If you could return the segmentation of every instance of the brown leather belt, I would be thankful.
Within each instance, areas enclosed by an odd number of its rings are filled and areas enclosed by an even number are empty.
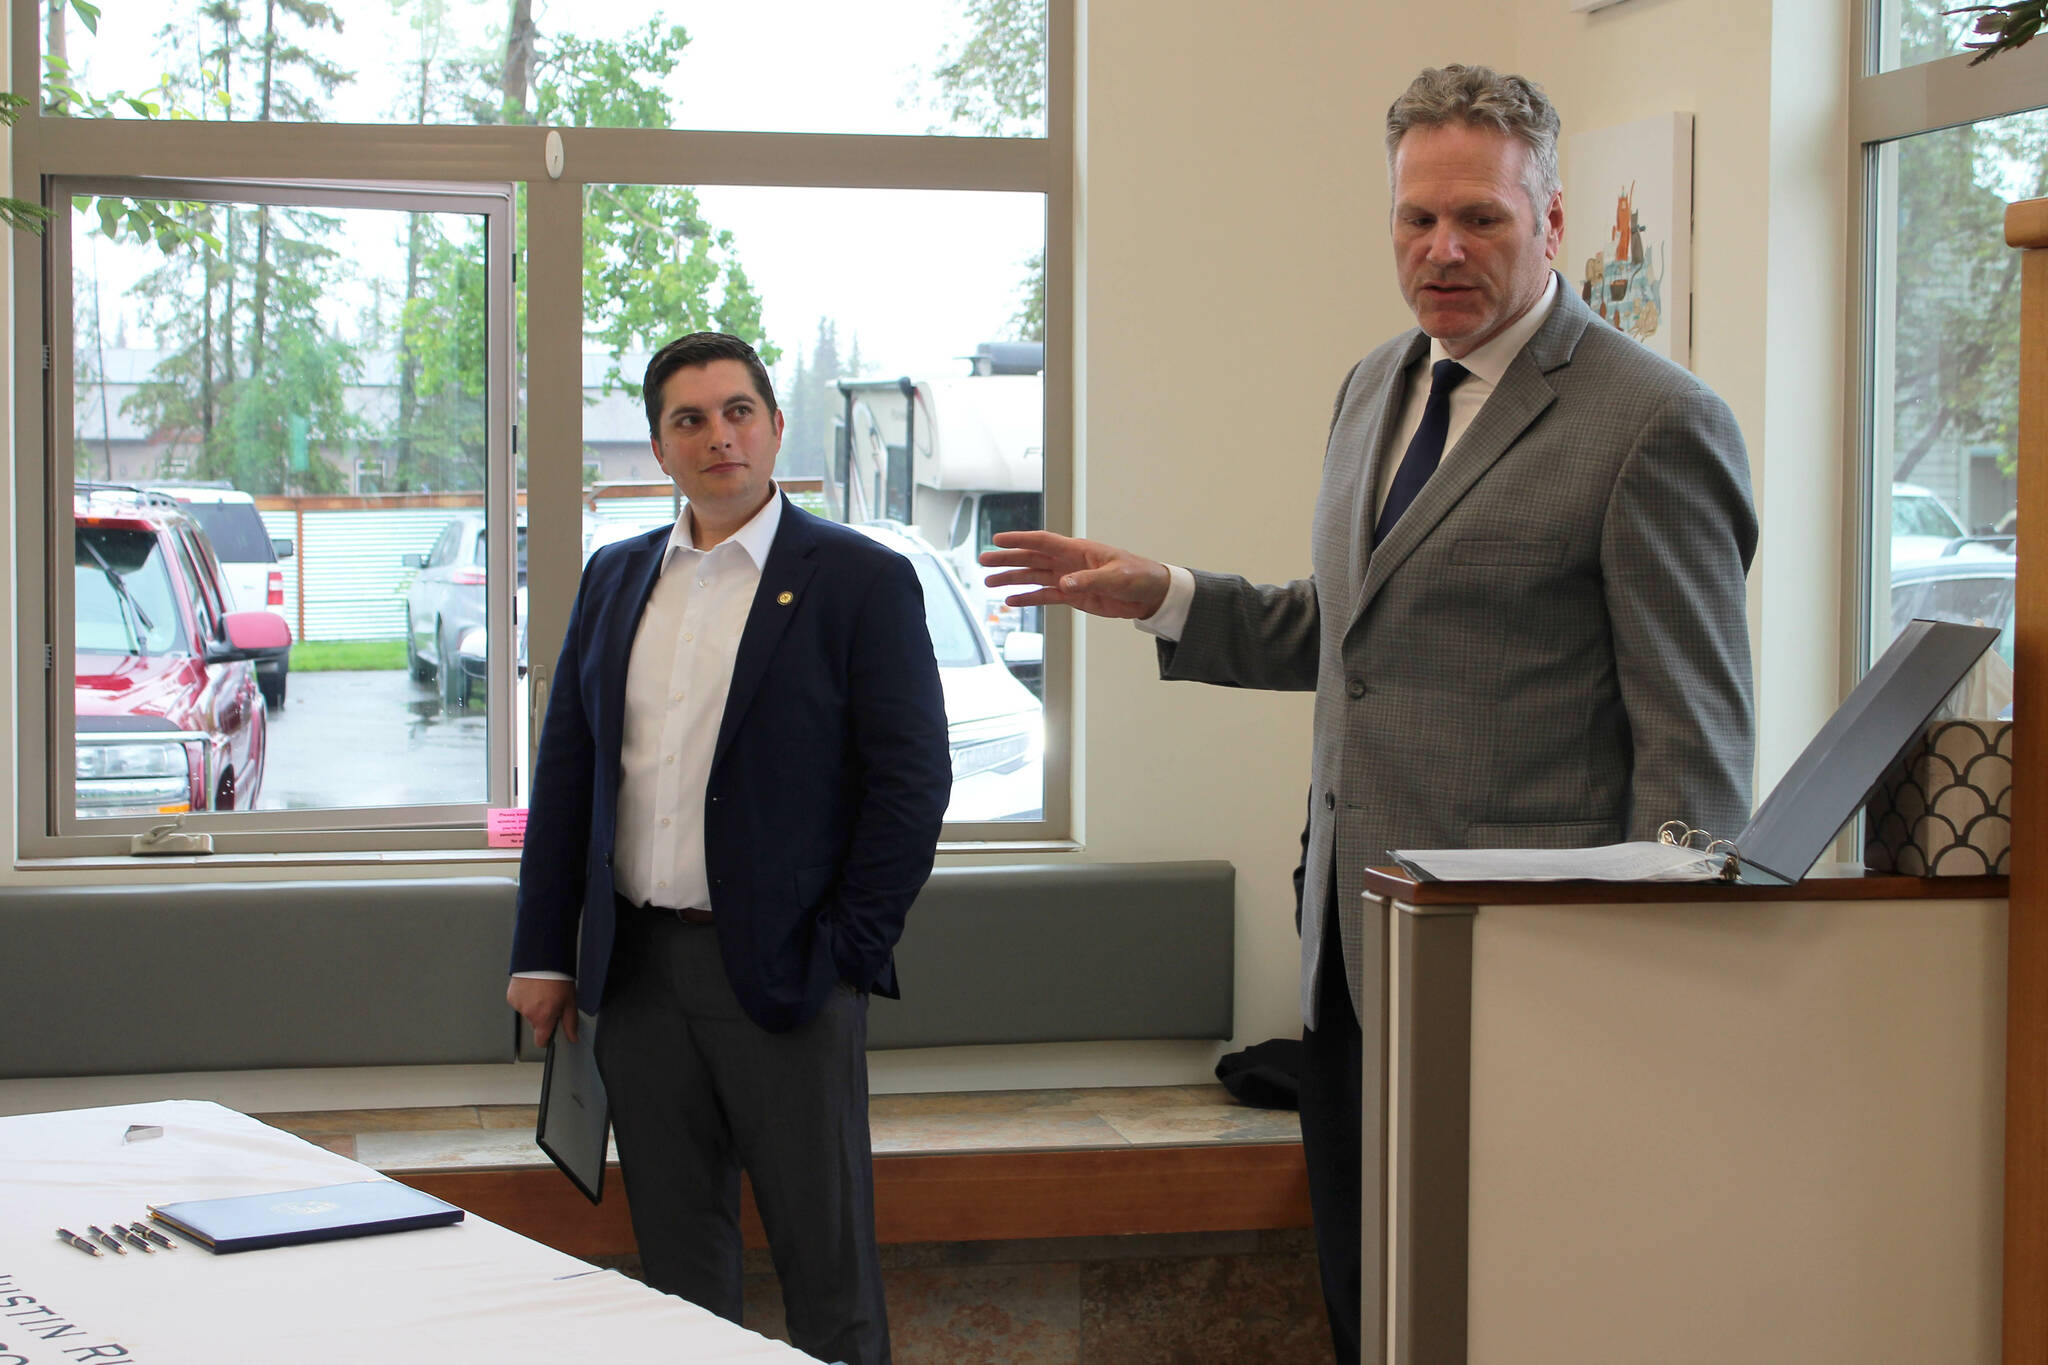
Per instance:
[[[695,925],[711,925],[714,921],[713,912],[707,908],[695,907],[671,907],[648,904],[644,905],[628,901],[622,896],[614,896],[618,905],[638,912],[677,919],[685,923]]]

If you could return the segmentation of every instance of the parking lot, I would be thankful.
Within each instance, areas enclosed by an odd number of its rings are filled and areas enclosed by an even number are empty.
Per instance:
[[[300,809],[475,802],[485,799],[487,776],[486,719],[481,708],[446,714],[435,684],[415,682],[405,669],[368,672],[293,672],[289,682],[289,705],[269,716],[269,752],[258,809]]]
[[[258,810],[304,810],[475,802],[485,800],[487,787],[487,721],[483,706],[447,712],[435,682],[415,682],[405,669],[382,671],[294,672],[289,679],[289,705],[269,714],[269,751]],[[957,784],[949,820],[1038,819],[1042,802],[1043,762],[1036,758],[1011,773],[980,773]]]

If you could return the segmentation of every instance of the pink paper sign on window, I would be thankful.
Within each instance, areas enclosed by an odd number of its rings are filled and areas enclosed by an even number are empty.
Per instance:
[[[493,808],[486,811],[487,848],[523,848],[528,812],[525,808]]]

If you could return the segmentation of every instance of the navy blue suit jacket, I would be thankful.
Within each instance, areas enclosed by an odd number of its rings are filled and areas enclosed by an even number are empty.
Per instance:
[[[787,501],[741,638],[706,790],[705,845],[716,931],[728,977],[747,1015],[767,1030],[785,1030],[813,1016],[840,981],[895,997],[893,951],[911,904],[929,875],[952,780],[944,702],[916,574],[909,560],[856,532],[808,514]],[[552,685],[534,770],[511,969],[574,972],[580,1008],[598,1013],[615,934],[613,864],[628,660],[670,536],[666,528],[602,548],[586,566]]]

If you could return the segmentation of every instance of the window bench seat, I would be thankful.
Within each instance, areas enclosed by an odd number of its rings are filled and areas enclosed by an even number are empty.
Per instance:
[[[887,1244],[1294,1229],[1311,1223],[1296,1114],[1237,1106],[1218,1085],[875,1096],[872,1103],[878,1235]],[[630,1256],[635,1246],[615,1165],[608,1174],[604,1204],[593,1208],[532,1144],[534,1110],[529,1105],[266,1114],[259,1117],[568,1253],[588,1258]],[[749,1197],[743,1216],[748,1245],[763,1244]]]

